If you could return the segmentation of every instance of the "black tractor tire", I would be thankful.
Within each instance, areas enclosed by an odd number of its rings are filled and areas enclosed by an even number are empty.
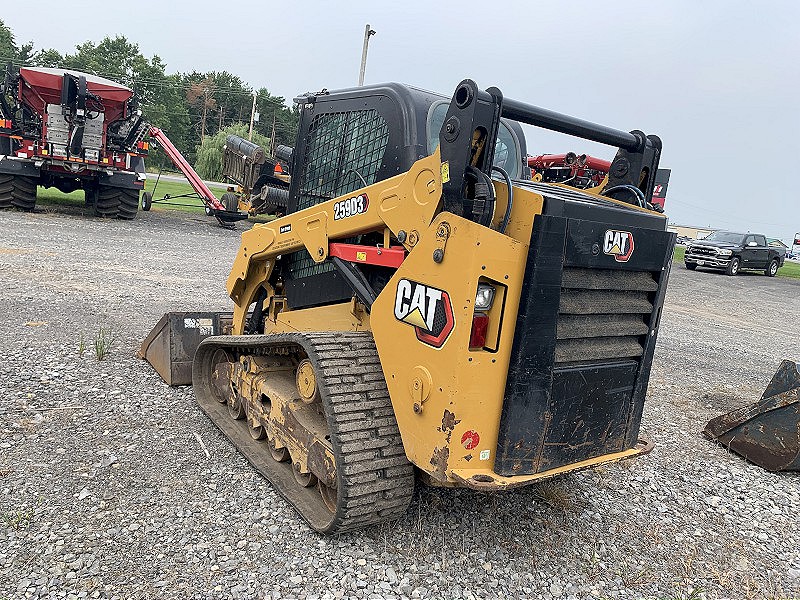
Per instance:
[[[144,191],[141,196],[141,207],[143,211],[150,211],[152,204],[152,193]]]
[[[98,186],[90,186],[84,189],[85,197],[85,205],[88,207],[93,207],[97,202],[98,198],[99,190]]]
[[[726,270],[726,274],[730,276],[735,276],[739,274],[741,261],[739,257],[733,256],[730,261],[728,266]]]
[[[231,192],[227,192],[221,196],[221,201],[226,211],[231,212],[238,212],[238,198],[235,193]]]
[[[97,198],[94,204],[94,212],[95,216],[106,218],[113,218],[118,216],[120,210],[121,198],[121,190],[118,188],[100,185]]]
[[[685,262],[685,268],[688,270],[692,270],[692,271],[696,270],[697,266],[697,264],[695,263],[691,263]]]
[[[138,211],[139,203],[139,191],[134,189],[120,189],[120,201],[118,214],[117,216],[119,219],[130,220],[135,218]]]
[[[765,270],[765,275],[771,277],[775,277],[779,268],[779,261],[776,257],[770,261]]]
[[[37,180],[29,177],[13,175],[0,175],[0,209],[14,208],[19,210],[30,211],[35,207],[37,187]]]
[[[11,194],[14,188],[13,175],[0,174],[0,209],[11,209]]]

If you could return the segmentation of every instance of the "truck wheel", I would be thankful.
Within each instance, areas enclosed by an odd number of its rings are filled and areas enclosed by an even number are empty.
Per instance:
[[[740,267],[740,259],[736,256],[732,257],[726,270],[726,274],[730,276],[735,276],[738,274]]]
[[[152,194],[146,191],[142,193],[141,200],[141,207],[143,211],[149,211],[152,206]]]
[[[238,212],[238,200],[237,195],[231,192],[227,192],[221,196],[221,201],[226,211],[231,212]]]
[[[685,268],[689,270],[694,270],[697,268],[697,264],[695,263],[691,263],[685,262]]]
[[[775,277],[779,268],[779,261],[776,259],[772,259],[765,270],[765,275],[771,277]]]
[[[119,212],[121,199],[120,196],[120,189],[101,185],[94,205],[94,214],[99,217],[112,218],[117,216]]]
[[[29,177],[9,175],[8,176],[0,175],[0,209],[15,208],[19,210],[28,211],[33,210],[36,200],[37,180]]]
[[[119,211],[117,217],[121,219],[128,220],[134,219],[138,211],[139,203],[139,191],[130,189],[120,189],[120,198]]]

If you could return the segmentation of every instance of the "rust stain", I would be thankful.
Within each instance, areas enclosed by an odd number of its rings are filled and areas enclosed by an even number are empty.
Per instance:
[[[433,471],[431,475],[434,479],[441,480],[446,480],[446,472],[450,453],[449,448],[445,446],[446,447],[440,448],[436,447],[433,452],[430,462],[433,467]]]
[[[456,419],[455,414],[445,408],[442,419],[442,424],[440,429],[446,436],[446,440],[448,444],[450,443],[452,434],[455,426],[461,422],[460,420]]]

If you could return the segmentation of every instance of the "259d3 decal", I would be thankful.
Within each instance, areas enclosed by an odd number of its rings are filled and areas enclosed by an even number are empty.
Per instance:
[[[364,213],[367,211],[369,204],[369,199],[367,194],[358,194],[360,195],[339,201],[334,204],[334,220],[338,220]]]
[[[394,312],[396,319],[414,327],[417,338],[422,342],[435,348],[442,348],[455,325],[452,305],[449,295],[443,290],[417,282],[405,279],[400,279],[397,286]]]

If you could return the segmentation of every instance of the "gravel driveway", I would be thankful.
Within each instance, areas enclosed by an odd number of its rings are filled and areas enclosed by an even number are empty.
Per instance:
[[[745,275],[736,278],[674,266],[642,429],[657,443],[651,455],[629,464],[593,470],[501,495],[421,488],[405,519],[365,531],[327,539],[312,533],[194,405],[191,388],[171,389],[134,352],[164,311],[229,308],[224,286],[239,237],[200,216],[152,211],[130,222],[97,220],[74,208],[53,208],[33,214],[0,212],[0,297],[6,313],[0,332],[0,599],[35,598],[783,598],[800,597],[800,476],[769,474],[705,440],[699,433],[710,417],[758,398],[783,357],[800,359],[797,351],[800,281]],[[94,345],[101,329],[115,338],[106,361],[97,361]]]

